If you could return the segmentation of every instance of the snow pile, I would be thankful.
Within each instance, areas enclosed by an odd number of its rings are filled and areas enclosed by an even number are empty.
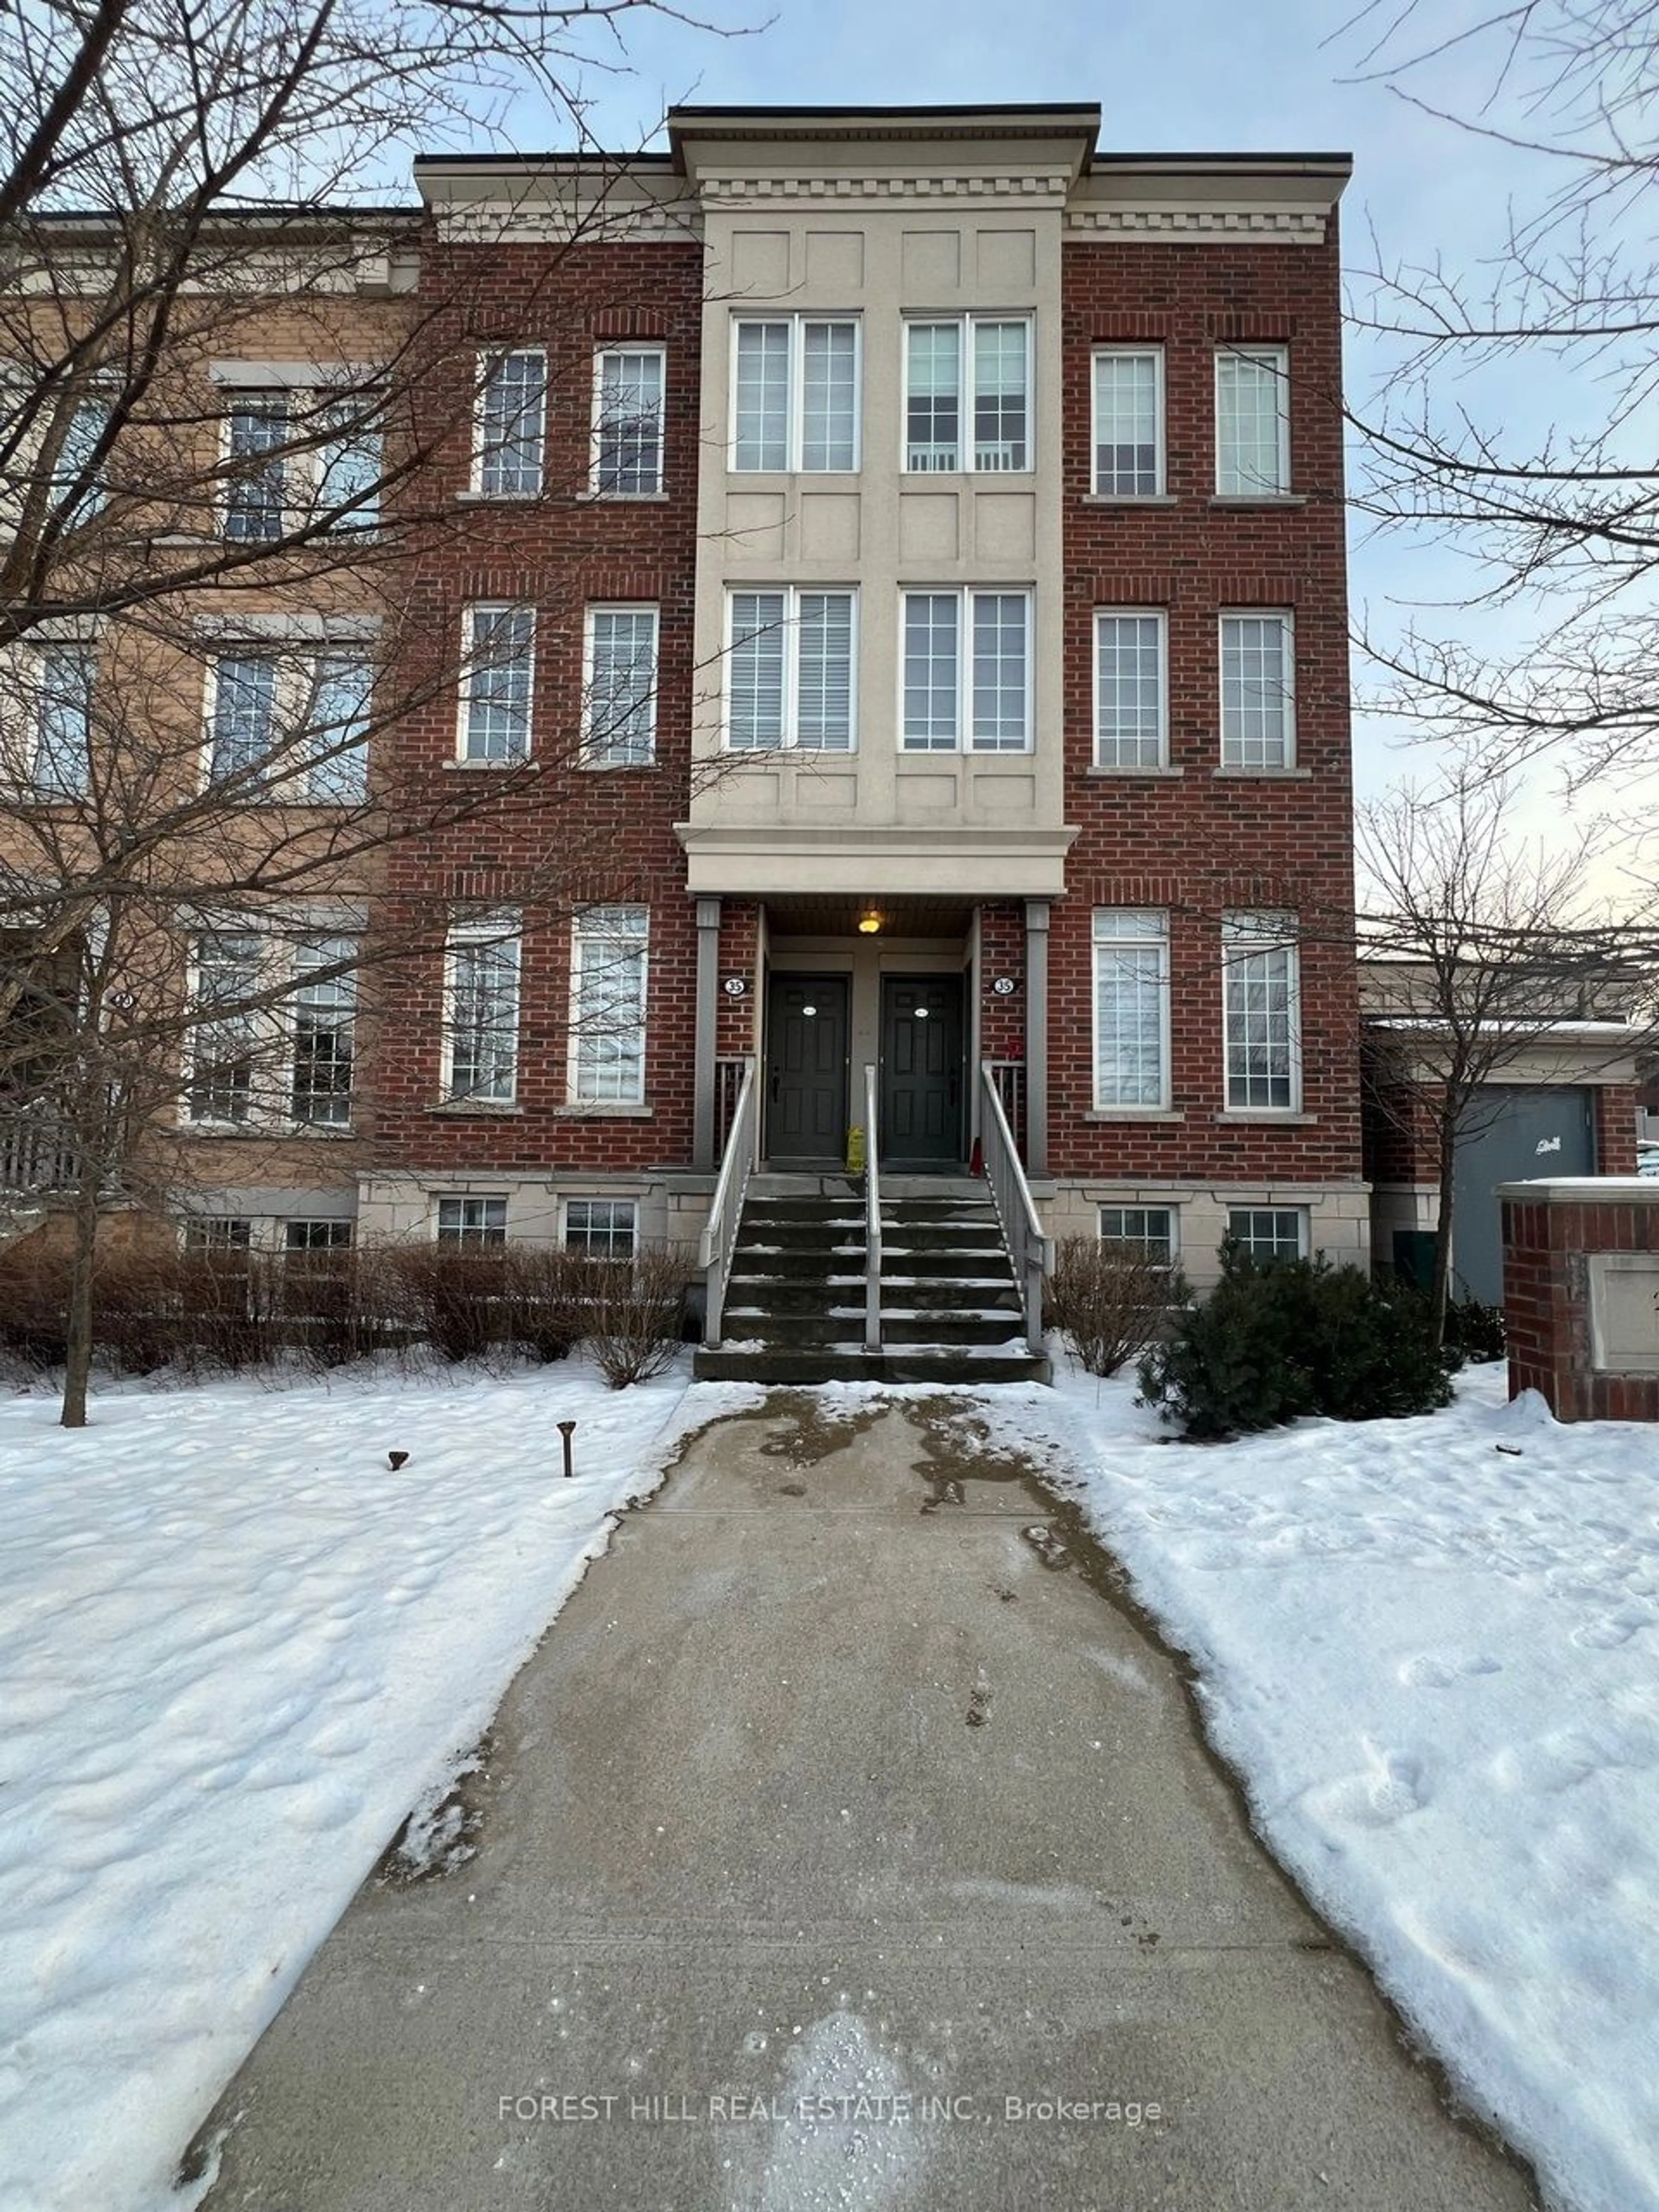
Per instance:
[[[1211,1737],[1243,1778],[1258,1828],[1327,1917],[1350,1935],[1474,2107],[1491,2114],[1576,2212],[1656,2212],[1659,2179],[1659,1430],[1629,1423],[1558,1426],[1535,1397],[1505,1405],[1501,1366],[1467,1377],[1455,1409],[1427,1419],[1348,1425],[1314,1421],[1221,1448],[1166,1445],[1127,1382],[1063,1377],[1059,1392],[986,1394],[974,1407],[1015,1449],[1046,1433],[1054,1485],[1076,1495],[1170,1635],[1194,1661]]]
[[[752,1394],[663,1382],[617,1395],[574,1364],[503,1382],[117,1392],[98,1401],[90,1429],[66,1434],[44,1396],[0,1404],[0,1668],[5,1723],[0,1787],[0,2203],[9,2212],[131,2212],[162,2204],[181,2148],[417,1799],[427,1811],[426,1849],[441,1862],[458,1840],[441,1830],[441,1800],[519,1665],[598,1553],[625,1498],[653,1488],[683,1422],[752,1401]],[[562,1480],[557,1419],[574,1419],[574,1480]],[[389,1449],[411,1455],[394,1474]]]

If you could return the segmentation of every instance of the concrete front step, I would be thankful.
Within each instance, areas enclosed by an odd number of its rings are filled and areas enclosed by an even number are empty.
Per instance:
[[[833,1346],[863,1341],[863,1310],[836,1309],[816,1314],[787,1314],[727,1306],[724,1317],[724,1334],[734,1342],[760,1345],[767,1349]],[[884,1310],[881,1329],[884,1344],[896,1346],[922,1345],[951,1347],[1005,1346],[1020,1335],[1020,1316],[1016,1313],[936,1313],[895,1315]]]
[[[777,1386],[809,1385],[840,1381],[931,1384],[941,1389],[1015,1382],[1048,1382],[1053,1379],[1050,1361],[1023,1351],[1008,1353],[950,1348],[936,1351],[902,1346],[872,1354],[850,1345],[841,1348],[774,1350],[698,1349],[692,1367],[696,1380],[734,1380]]]

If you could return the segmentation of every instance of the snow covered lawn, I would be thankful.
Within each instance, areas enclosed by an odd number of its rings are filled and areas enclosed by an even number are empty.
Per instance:
[[[1244,1778],[1257,1827],[1327,1916],[1349,1934],[1474,2106],[1490,2112],[1574,2212],[1655,2212],[1659,2206],[1659,1430],[1631,1423],[1558,1426],[1535,1397],[1506,1405],[1503,1368],[1473,1370],[1452,1410],[1425,1419],[1350,1425],[1314,1421],[1224,1447],[1163,1445],[1152,1416],[1133,1407],[1133,1382],[1063,1375],[1058,1392],[987,1393],[977,1403],[1009,1443],[1048,1437],[1056,1486],[1073,1492],[1171,1638],[1193,1658],[1212,1739]]]
[[[97,1399],[88,1430],[61,1431],[49,1396],[14,1397],[0,1412],[0,2212],[150,2212],[166,2202],[178,2153],[419,1796],[441,1788],[484,1728],[511,1677],[598,1553],[624,1498],[652,1490],[684,1425],[752,1401],[752,1392],[665,1381],[617,1395],[574,1362],[502,1382],[370,1382],[112,1392]],[[558,1419],[575,1419],[575,1480],[562,1477]]]

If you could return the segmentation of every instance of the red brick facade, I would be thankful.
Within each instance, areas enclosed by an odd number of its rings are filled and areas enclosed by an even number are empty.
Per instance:
[[[1534,1201],[1504,1201],[1504,1301],[1511,1397],[1527,1388],[1540,1390],[1561,1421],[1602,1419],[1659,1420],[1659,1375],[1598,1371],[1594,1355],[1588,1259],[1594,1254],[1651,1254],[1659,1263],[1659,1191],[1647,1197],[1634,1189],[1618,1202],[1581,1203],[1559,1185],[1553,1195]]]

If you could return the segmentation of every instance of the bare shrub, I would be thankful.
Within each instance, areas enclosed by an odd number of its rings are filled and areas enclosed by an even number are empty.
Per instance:
[[[1111,1376],[1153,1342],[1169,1307],[1184,1303],[1188,1291],[1181,1273],[1141,1248],[1083,1237],[1060,1239],[1047,1291],[1052,1322],[1065,1334],[1073,1354],[1091,1375]]]
[[[680,1343],[690,1269],[687,1251],[678,1245],[645,1245],[639,1249],[631,1261],[588,1261],[584,1339],[607,1383],[614,1389],[647,1380],[665,1370],[675,1357]]]

